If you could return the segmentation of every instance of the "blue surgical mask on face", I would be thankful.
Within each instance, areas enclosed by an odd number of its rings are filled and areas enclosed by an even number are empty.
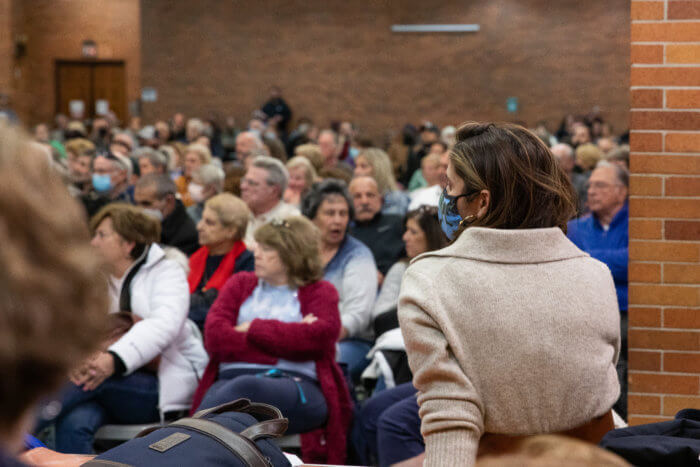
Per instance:
[[[93,187],[96,191],[101,193],[109,191],[112,188],[111,183],[111,179],[110,175],[92,174],[92,183]]]
[[[474,216],[469,216],[463,220],[457,209],[457,202],[459,198],[473,195],[475,192],[453,196],[448,195],[445,188],[440,197],[438,204],[438,217],[442,230],[450,241],[454,240],[456,234],[459,229],[462,222],[472,220]]]

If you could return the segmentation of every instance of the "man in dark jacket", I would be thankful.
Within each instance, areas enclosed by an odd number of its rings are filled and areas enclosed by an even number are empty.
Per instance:
[[[391,266],[403,256],[404,249],[403,234],[403,220],[402,216],[386,214],[381,214],[382,202],[382,197],[379,192],[376,181],[368,175],[354,178],[349,187],[349,191],[353,200],[355,215],[355,220],[350,229],[350,235],[363,242],[371,250],[378,268],[380,283]]]
[[[189,256],[199,248],[197,231],[194,223],[187,213],[183,203],[174,196],[177,190],[173,181],[166,175],[149,174],[141,178],[135,186],[134,200],[137,205],[143,208],[148,214],[161,220],[161,244],[176,247]]]
[[[292,111],[281,95],[280,87],[274,86],[270,88],[270,96],[268,101],[261,108],[262,112],[267,116],[269,124],[274,124],[277,130],[281,131],[284,134],[286,134],[288,124],[291,118]]]

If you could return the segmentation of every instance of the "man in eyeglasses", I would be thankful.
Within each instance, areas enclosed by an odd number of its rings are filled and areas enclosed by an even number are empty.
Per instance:
[[[591,173],[587,186],[587,203],[590,213],[578,219],[568,222],[568,238],[581,249],[607,265],[614,279],[621,316],[621,351],[617,368],[621,386],[621,397],[613,408],[626,419],[627,373],[627,317],[628,295],[628,221],[629,215],[627,202],[629,174],[625,168],[602,160]]]
[[[251,216],[249,221],[244,242],[250,249],[255,245],[254,234],[255,230],[262,225],[274,219],[282,219],[294,215],[299,215],[299,210],[295,207],[284,202],[282,198],[287,185],[289,176],[287,170],[279,160],[266,156],[258,156],[252,162],[241,182],[241,198],[247,205],[251,211]]]

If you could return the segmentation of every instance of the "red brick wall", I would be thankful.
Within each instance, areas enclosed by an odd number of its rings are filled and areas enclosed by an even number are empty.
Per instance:
[[[55,108],[55,59],[80,59],[82,41],[89,38],[97,42],[99,59],[125,60],[127,87],[127,98],[130,102],[140,96],[140,0],[0,0],[0,4],[11,2],[13,11],[13,33],[27,35],[27,55],[14,64],[21,74],[20,78],[14,78],[15,106],[23,121],[30,125],[42,121],[51,121]]]
[[[12,31],[11,8],[11,0],[0,0],[0,93],[11,94],[12,80],[12,56],[13,52]]]
[[[424,1],[420,0],[353,2],[335,0],[245,1],[202,0],[195,2],[174,2],[170,0],[150,0],[142,3],[142,84],[159,90],[159,102],[145,105],[145,119],[169,117],[177,110],[204,116],[211,110],[235,115],[245,125],[252,111],[264,101],[270,84],[280,84],[296,116],[309,115],[322,125],[332,118],[348,118],[360,123],[373,135],[425,117],[439,124],[454,124],[469,119],[515,119],[532,124],[544,118],[554,127],[567,112],[585,112],[599,104],[619,132],[628,127],[629,91],[629,2],[624,0],[593,0],[586,2],[535,0]],[[468,34],[391,34],[390,25],[408,23],[480,23],[481,32]],[[519,98],[521,111],[513,117],[506,112],[506,99],[511,95]]]
[[[700,408],[700,61],[700,1],[642,1],[632,0],[631,5],[631,129],[630,236],[629,297],[630,307],[629,356],[630,374],[629,413],[632,424],[661,421],[671,417],[681,408]]]

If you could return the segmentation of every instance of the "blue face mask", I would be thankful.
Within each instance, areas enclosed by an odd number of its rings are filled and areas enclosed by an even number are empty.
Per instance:
[[[444,189],[439,199],[438,206],[438,217],[442,230],[450,241],[454,240],[456,234],[459,229],[462,222],[471,220],[472,216],[462,219],[457,208],[457,202],[459,198],[471,196],[477,192],[472,192],[455,196],[451,196],[447,194],[446,189]]]
[[[96,191],[101,193],[109,191],[112,188],[111,183],[111,179],[110,175],[92,174],[92,183],[93,187]]]

